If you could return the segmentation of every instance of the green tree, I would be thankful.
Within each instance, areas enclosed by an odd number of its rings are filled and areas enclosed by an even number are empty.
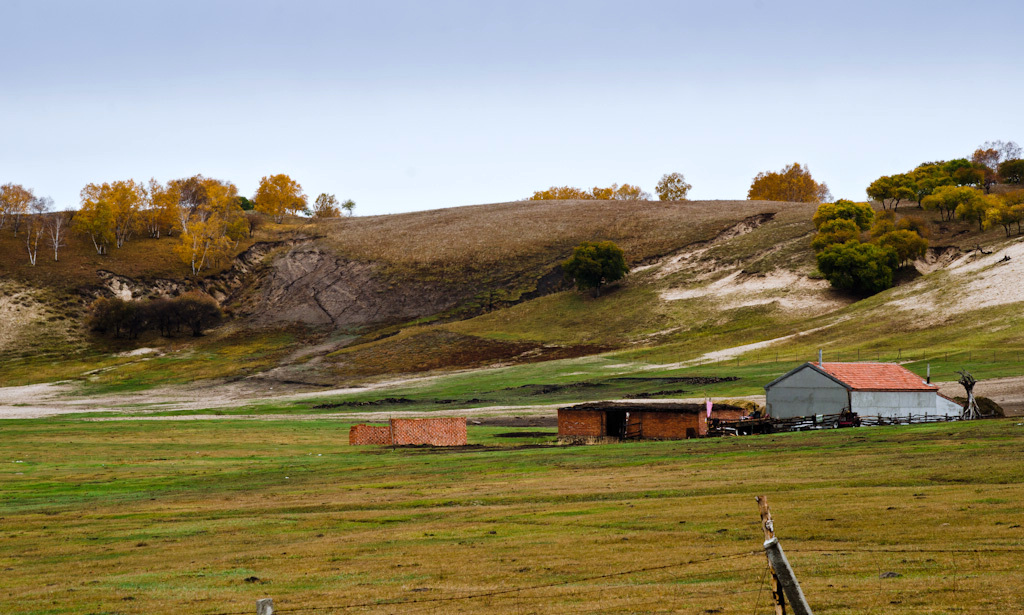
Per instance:
[[[984,218],[986,209],[999,203],[999,199],[990,195],[984,195],[975,191],[975,195],[971,198],[966,199],[957,206],[955,210],[956,217],[969,222],[975,220],[978,224],[979,230],[983,230],[984,226]]]
[[[910,230],[894,230],[879,237],[877,241],[878,245],[884,248],[892,248],[896,253],[900,266],[905,265],[916,259],[924,256],[927,250],[928,242],[917,233]]]
[[[855,203],[848,200],[841,199],[833,203],[824,203],[819,205],[813,217],[813,222],[819,231],[826,222],[839,219],[852,220],[860,230],[868,230],[875,216],[873,208],[868,203]]]
[[[655,191],[661,201],[681,201],[686,200],[687,195],[692,186],[686,182],[683,173],[675,172],[663,175],[656,186]]]
[[[871,295],[891,287],[893,282],[893,271],[898,264],[898,256],[892,248],[852,241],[841,244],[834,244],[821,251],[817,256],[818,268],[833,287],[863,295]]]
[[[830,220],[822,224],[818,232],[812,241],[812,247],[817,253],[833,244],[842,244],[852,240],[859,240],[860,234],[860,229],[853,220],[839,218]]]
[[[1012,159],[1000,163],[998,170],[1000,181],[1009,184],[1024,184],[1024,159]]]
[[[562,264],[565,272],[574,282],[578,289],[583,290],[591,289],[594,296],[599,296],[601,287],[611,282],[621,279],[628,271],[623,250],[611,241],[602,241],[598,242],[585,242],[575,247],[572,256]]]
[[[866,191],[870,198],[880,202],[883,208],[896,210],[900,201],[916,199],[917,195],[912,178],[906,174],[898,174],[891,176],[882,176],[870,184]]]
[[[938,210],[942,220],[952,220],[956,211],[961,205],[981,198],[982,194],[978,190],[968,186],[943,186],[936,189],[934,193],[924,198],[921,206],[926,210]]]

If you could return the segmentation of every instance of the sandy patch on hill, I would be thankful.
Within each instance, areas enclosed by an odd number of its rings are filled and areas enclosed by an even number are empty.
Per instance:
[[[725,309],[777,303],[781,309],[821,312],[835,310],[844,306],[845,302],[829,294],[829,283],[824,280],[814,280],[786,270],[779,270],[763,276],[747,275],[738,270],[703,287],[664,290],[659,295],[664,302],[698,298],[713,298],[717,305]]]
[[[919,328],[926,328],[940,323],[950,315],[980,308],[1024,302],[1024,286],[1020,282],[1024,274],[1024,240],[1018,240],[987,255],[974,252],[965,257],[953,260],[945,270],[950,278],[938,287],[921,291],[920,284],[928,284],[928,278],[899,290],[897,297],[888,304],[915,313]]]
[[[0,350],[5,350],[18,339],[19,335],[25,327],[42,316],[44,310],[29,293],[9,283],[0,283]]]

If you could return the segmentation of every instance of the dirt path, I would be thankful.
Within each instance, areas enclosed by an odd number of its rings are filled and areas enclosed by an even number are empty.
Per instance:
[[[253,405],[291,402],[306,399],[387,389],[414,384],[426,384],[437,377],[427,377],[387,381],[361,387],[308,391],[280,385],[268,386],[251,382],[219,382],[190,387],[186,386],[163,387],[146,391],[104,396],[84,396],[78,393],[78,384],[67,382],[0,388],[0,419],[31,419],[96,412],[120,412],[124,415],[89,420],[291,420],[336,418],[364,421],[381,421],[390,418],[408,418],[436,416],[438,412],[388,411],[374,410],[308,414],[214,414],[209,411]],[[977,395],[991,398],[1004,407],[1009,415],[1024,416],[1024,376],[980,381],[976,389]],[[446,408],[444,413],[451,416],[484,417],[553,416],[559,407],[569,403],[547,405],[493,406],[474,408]],[[941,393],[951,397],[963,395],[963,388],[956,382],[938,383]],[[702,397],[666,400],[620,400],[629,403],[687,402],[692,403],[702,402]],[[171,416],[151,416],[168,411],[193,411],[194,414]],[[761,405],[765,402],[763,394],[736,398],[751,400]]]

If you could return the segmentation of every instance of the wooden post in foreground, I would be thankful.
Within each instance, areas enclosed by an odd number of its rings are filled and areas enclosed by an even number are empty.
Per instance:
[[[773,523],[766,496],[759,496],[755,498],[758,503],[765,537],[764,547],[772,575],[772,591],[777,615],[785,615],[785,602],[783,596],[787,597],[795,615],[813,615],[786,557],[774,533]]]
[[[273,600],[272,598],[265,598],[257,601],[257,615],[274,615]]]
[[[773,523],[766,496],[761,495],[754,498],[759,505],[761,520],[766,543],[775,538],[774,533]],[[785,606],[785,598],[779,586],[779,580],[775,570],[772,566],[769,557],[769,567],[771,574],[771,585],[772,595],[775,611],[775,615],[785,615],[786,611]]]
[[[773,538],[765,543],[764,547],[770,564],[777,575],[779,584],[789,600],[795,615],[814,615],[807,603],[802,591],[777,538]]]

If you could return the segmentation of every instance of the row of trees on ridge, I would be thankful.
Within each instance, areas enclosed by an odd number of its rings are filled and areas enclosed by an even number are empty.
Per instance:
[[[0,186],[0,230],[10,221],[16,236],[26,220],[26,243],[30,264],[35,265],[41,240],[46,236],[57,261],[69,228],[88,236],[97,254],[107,254],[111,248],[120,248],[136,234],[144,234],[152,238],[176,235],[179,241],[174,250],[195,276],[222,262],[246,236],[251,237],[267,216],[279,224],[287,214],[303,214],[322,219],[351,215],[355,204],[352,200],[340,201],[332,194],[320,193],[311,209],[300,184],[284,174],[263,177],[252,200],[239,195],[237,187],[231,182],[197,175],[161,183],[153,179],[146,183],[130,179],[86,186],[81,190],[81,206],[79,210],[54,211],[52,199],[35,196],[31,189],[11,183]]]

